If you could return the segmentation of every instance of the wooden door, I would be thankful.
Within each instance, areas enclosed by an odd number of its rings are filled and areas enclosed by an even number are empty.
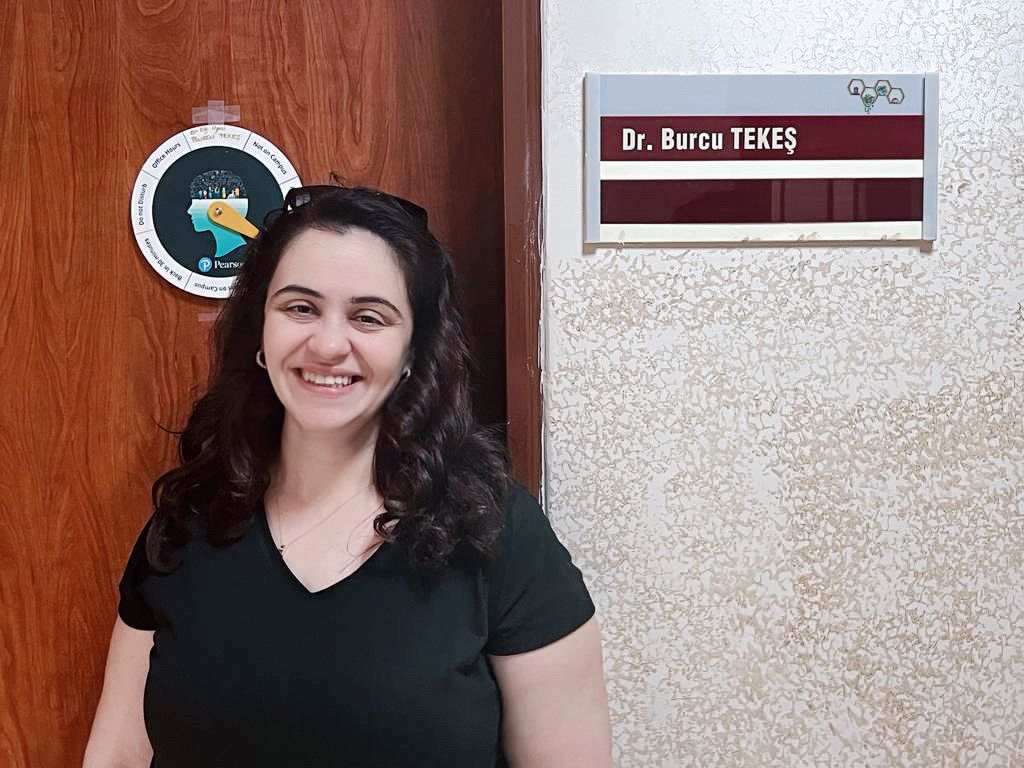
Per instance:
[[[305,183],[325,182],[332,169],[349,182],[371,184],[424,204],[439,237],[454,253],[483,370],[478,399],[483,420],[505,421],[501,43],[500,5],[480,0],[249,0],[130,0],[8,0],[0,5],[0,211],[0,346],[0,525],[0,661],[0,764],[7,766],[71,766],[79,764],[99,694],[106,648],[115,612],[115,586],[132,540],[150,511],[150,483],[174,462],[175,437],[160,428],[180,429],[208,374],[208,329],[219,305],[175,289],[152,272],[137,250],[127,212],[131,188],[141,163],[162,140],[190,126],[191,108],[218,98],[241,109],[241,125],[271,139],[288,154]]]

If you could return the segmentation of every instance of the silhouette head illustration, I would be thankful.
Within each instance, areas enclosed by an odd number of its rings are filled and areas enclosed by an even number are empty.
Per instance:
[[[208,209],[213,201],[223,201],[244,217],[248,212],[248,200],[244,183],[238,174],[225,170],[210,170],[196,175],[189,184],[191,202],[188,212],[191,217],[194,229],[198,232],[209,231],[214,235],[216,245],[213,257],[218,258],[245,244],[245,240],[239,234],[217,224],[209,218]]]

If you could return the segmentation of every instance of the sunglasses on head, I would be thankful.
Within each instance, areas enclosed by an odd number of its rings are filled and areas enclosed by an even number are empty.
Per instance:
[[[296,187],[289,190],[285,197],[284,204],[285,211],[292,211],[318,197],[329,194],[336,194],[340,191],[350,192],[352,188],[335,185],[313,185],[309,186]],[[426,229],[428,221],[426,210],[415,203],[400,197],[376,190],[364,190],[382,199],[395,203],[400,207],[416,222]]]

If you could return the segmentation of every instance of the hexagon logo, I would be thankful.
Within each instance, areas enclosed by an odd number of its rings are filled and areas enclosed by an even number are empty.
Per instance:
[[[878,105],[886,103],[896,105],[903,103],[906,94],[903,89],[892,85],[891,81],[887,79],[878,79],[873,86],[866,86],[865,81],[859,78],[853,78],[848,82],[847,89],[849,94],[858,97],[864,107],[865,113],[871,113],[872,109]]]
[[[861,96],[861,100],[865,108],[865,112],[869,113],[874,106],[878,98],[877,94],[874,88],[865,88]]]

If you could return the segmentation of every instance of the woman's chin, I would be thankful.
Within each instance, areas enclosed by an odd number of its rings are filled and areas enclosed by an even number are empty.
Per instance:
[[[368,425],[366,419],[348,417],[340,418],[331,418],[323,415],[307,414],[300,416],[288,414],[286,418],[286,429],[290,420],[292,429],[301,434],[308,437],[341,438],[354,436],[366,430]]]

